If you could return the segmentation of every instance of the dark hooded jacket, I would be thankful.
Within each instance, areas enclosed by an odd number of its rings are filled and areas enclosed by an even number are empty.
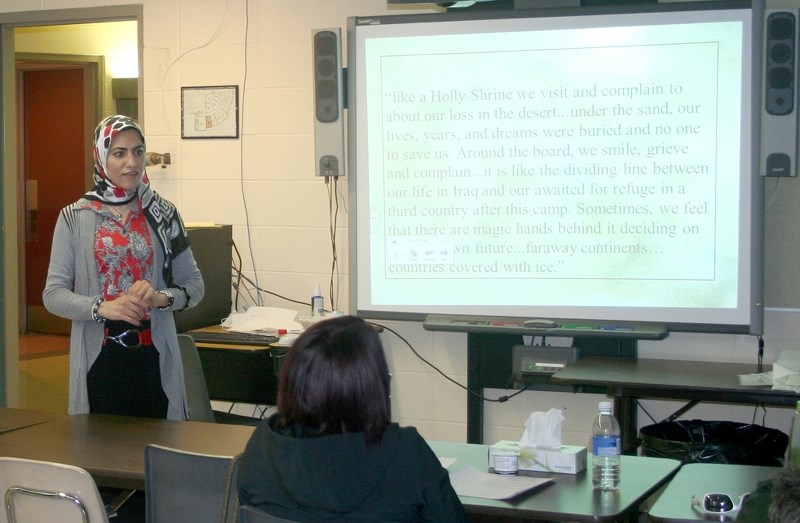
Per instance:
[[[328,520],[354,522],[369,521],[433,521],[442,522],[468,521],[464,510],[450,483],[447,471],[414,427],[399,427],[395,422],[389,425],[379,445],[366,446],[363,433],[340,434],[311,437],[306,434],[282,434],[275,430],[276,414],[258,425],[241,459],[238,483],[242,503],[254,506],[274,516],[296,521],[319,521]]]

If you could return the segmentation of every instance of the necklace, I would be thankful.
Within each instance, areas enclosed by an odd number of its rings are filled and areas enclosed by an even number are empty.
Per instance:
[[[120,222],[123,222],[129,213],[132,208],[132,204],[129,205],[124,209],[120,211],[120,209],[114,208],[106,204],[106,208],[112,215],[115,218]]]

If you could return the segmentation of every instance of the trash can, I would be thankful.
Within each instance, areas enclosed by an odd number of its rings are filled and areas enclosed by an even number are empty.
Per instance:
[[[642,456],[671,458],[685,463],[708,463],[741,464],[768,466],[782,466],[789,438],[783,431],[752,424],[747,424],[725,421],[681,420],[670,422],[663,422],[642,427],[639,432]]]

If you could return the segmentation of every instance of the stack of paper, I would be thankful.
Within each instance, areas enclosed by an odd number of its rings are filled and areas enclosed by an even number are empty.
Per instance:
[[[233,313],[228,317],[222,321],[222,327],[235,331],[242,332],[251,332],[269,334],[275,334],[285,332],[300,332],[303,328],[301,324],[295,320],[298,311],[274,307],[251,306],[244,313]]]

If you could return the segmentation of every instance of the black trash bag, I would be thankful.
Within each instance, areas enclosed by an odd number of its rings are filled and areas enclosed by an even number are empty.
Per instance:
[[[643,427],[639,431],[642,456],[670,458],[678,460],[684,463],[708,463],[741,464],[768,466],[783,466],[785,452],[790,438],[782,431],[757,425],[723,421],[681,420],[672,422],[663,422]]]

